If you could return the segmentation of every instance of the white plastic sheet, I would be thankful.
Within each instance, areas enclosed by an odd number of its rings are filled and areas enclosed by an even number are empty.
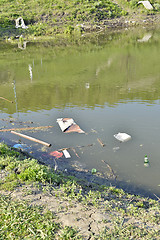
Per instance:
[[[121,142],[125,142],[131,139],[131,136],[129,134],[125,133],[117,133],[119,134],[115,134],[114,137]]]

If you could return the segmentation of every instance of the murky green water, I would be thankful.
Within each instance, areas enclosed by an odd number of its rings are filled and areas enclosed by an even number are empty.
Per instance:
[[[98,35],[95,39],[84,40],[82,45],[78,43],[74,46],[56,47],[54,42],[34,44],[29,42],[22,46],[0,43],[0,96],[13,101],[13,104],[0,98],[0,129],[8,128],[40,126],[55,126],[47,131],[21,131],[26,134],[52,144],[50,148],[44,149],[41,145],[19,137],[9,132],[0,132],[0,140],[8,141],[12,146],[20,140],[30,146],[29,150],[41,157],[49,164],[54,164],[54,160],[47,154],[60,148],[82,146],[93,144],[93,147],[75,148],[79,158],[70,149],[71,159],[55,160],[60,164],[69,169],[75,166],[85,169],[95,168],[106,177],[107,166],[102,160],[109,164],[117,176],[117,185],[135,193],[145,193],[149,196],[160,195],[160,128],[159,124],[160,114],[160,32],[156,30],[148,30],[144,29],[141,31],[123,31],[123,33]],[[56,120],[61,117],[71,117],[87,134],[70,133],[66,134],[61,132]],[[132,136],[130,141],[121,143],[112,136],[119,132],[124,132]],[[151,167],[145,168],[144,162],[144,155],[148,155]],[[96,138],[101,138],[106,147],[100,145]]]

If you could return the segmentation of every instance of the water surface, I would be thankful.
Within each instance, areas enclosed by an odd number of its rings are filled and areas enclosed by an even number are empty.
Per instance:
[[[56,47],[54,41],[36,44],[28,42],[25,47],[9,43],[0,43],[0,96],[13,101],[13,104],[0,98],[0,129],[33,126],[55,126],[47,131],[21,131],[24,133],[52,144],[50,148],[45,149],[41,145],[19,137],[7,132],[0,132],[0,139],[9,142],[12,146],[19,141],[26,144],[30,147],[29,151],[41,158],[44,158],[47,164],[54,163],[53,159],[48,154],[58,148],[83,146],[93,143],[93,147],[75,148],[79,158],[70,150],[71,158],[58,160],[58,164],[65,163],[64,168],[78,166],[85,170],[94,168],[106,178],[107,165],[102,160],[106,161],[111,167],[117,176],[116,185],[135,193],[142,193],[152,197],[160,195],[160,179],[159,174],[160,168],[159,145],[160,129],[159,125],[160,113],[159,107],[160,103],[160,51],[159,30],[144,30],[127,31],[111,34],[102,34],[81,44]],[[87,134],[72,133],[68,134],[62,133],[56,121],[60,117],[71,117]],[[119,132],[128,133],[132,137],[130,141],[121,143],[112,136]],[[150,167],[146,168],[143,163],[145,154],[149,157]],[[106,147],[100,145],[96,138],[101,138]]]

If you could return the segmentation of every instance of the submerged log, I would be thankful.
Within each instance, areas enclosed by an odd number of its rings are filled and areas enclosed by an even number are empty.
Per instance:
[[[14,130],[19,131],[24,130],[22,131],[29,130],[39,130],[47,128],[51,128],[54,126],[42,126],[38,127],[33,127],[19,128],[5,129],[1,129],[0,132],[3,132],[16,131]]]

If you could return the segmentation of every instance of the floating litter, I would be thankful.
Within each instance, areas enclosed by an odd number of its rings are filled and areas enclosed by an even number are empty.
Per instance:
[[[26,150],[30,149],[28,148],[30,147],[26,147],[28,146],[24,144],[15,144],[13,147],[17,149]]]
[[[60,158],[64,155],[63,154],[62,152],[54,151],[52,152],[50,152],[49,155],[54,157],[56,158]]]
[[[63,150],[63,155],[64,153],[65,158],[71,158],[71,156],[67,150],[65,150],[67,149]]]
[[[84,131],[76,124],[72,118],[59,118],[58,117],[57,122],[59,125],[62,131],[63,132],[68,133],[73,132],[84,133]]]
[[[125,142],[131,139],[131,136],[126,133],[117,133],[119,134],[115,134],[114,137],[118,140],[122,142]]]

